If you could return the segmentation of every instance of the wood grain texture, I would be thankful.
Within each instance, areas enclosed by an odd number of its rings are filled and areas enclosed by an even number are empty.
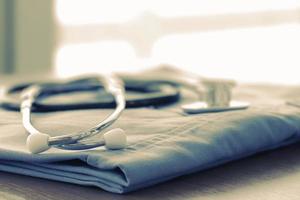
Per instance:
[[[212,199],[216,200],[221,199],[228,199],[233,200],[237,199],[252,200],[262,199],[283,200],[300,199],[300,145],[299,143],[273,151],[265,152],[254,156],[230,163],[208,170],[185,176],[154,186],[124,195],[112,194],[97,188],[87,187],[35,178],[12,174],[0,172],[0,200],[63,200],[70,199],[74,200],[123,199],[128,200],[153,199],[174,199],[185,199],[189,200],[196,199]]]

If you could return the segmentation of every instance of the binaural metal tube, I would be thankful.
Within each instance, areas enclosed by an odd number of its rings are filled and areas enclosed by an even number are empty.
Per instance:
[[[105,90],[113,95],[116,103],[116,109],[110,115],[97,125],[87,131],[83,132],[65,135],[61,136],[49,137],[48,142],[47,140],[49,146],[58,146],[59,148],[74,149],[82,149],[89,148],[105,144],[103,138],[101,138],[97,141],[92,141],[84,140],[85,138],[94,136],[96,135],[114,123],[118,119],[125,108],[125,95],[123,83],[117,78],[111,75],[100,77],[98,79],[99,83],[103,83]],[[29,134],[45,134],[38,130],[32,125],[31,120],[31,112],[32,106],[34,102],[42,92],[42,88],[37,85],[33,85],[24,91],[22,95],[22,102],[21,109],[23,126]]]

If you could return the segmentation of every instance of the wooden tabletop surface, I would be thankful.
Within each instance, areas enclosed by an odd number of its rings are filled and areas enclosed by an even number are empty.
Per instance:
[[[212,199],[216,200],[221,199],[239,200],[258,199],[282,200],[287,199],[300,199],[300,145],[299,143],[273,151],[269,151],[250,157],[223,165],[212,169],[185,176],[154,186],[127,194],[119,195],[106,192],[98,188],[86,187],[36,178],[0,172],[0,200],[63,200],[70,199],[74,200],[123,199],[133,199],[137,200],[146,199],[170,199],[174,200],[179,199],[184,199],[188,200],[195,199]]]

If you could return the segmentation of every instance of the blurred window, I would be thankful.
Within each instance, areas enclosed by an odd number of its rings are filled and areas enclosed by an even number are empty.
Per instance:
[[[59,44],[56,55],[55,64],[56,73],[61,76],[65,76],[89,72],[97,72],[113,70],[118,71],[133,71],[145,69],[163,63],[167,63],[203,75],[214,77],[232,78],[243,81],[258,81],[284,83],[297,83],[299,79],[296,72],[300,65],[300,60],[298,54],[300,50],[300,28],[299,24],[300,16],[300,0],[251,0],[246,1],[234,0],[223,1],[215,0],[128,0],[124,1],[120,0],[56,0],[55,8],[59,33]]]

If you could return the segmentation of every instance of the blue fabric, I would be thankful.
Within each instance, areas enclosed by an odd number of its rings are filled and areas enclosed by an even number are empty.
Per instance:
[[[108,191],[118,193],[123,193],[135,190],[186,174],[205,169],[262,151],[275,148],[296,142],[300,139],[300,108],[286,105],[284,101],[299,95],[299,87],[244,86],[237,89],[234,98],[251,101],[253,105],[247,110],[186,116],[175,106],[159,110],[145,108],[126,110],[119,121],[113,126],[123,128],[127,132],[129,145],[127,149],[114,151],[107,151],[103,147],[84,151],[70,151],[55,149],[37,155],[33,155],[28,152],[25,145],[27,134],[22,127],[20,113],[0,111],[0,170],[15,173],[89,186],[96,186]],[[34,114],[34,123],[36,127],[53,136],[85,130],[94,125],[112,111],[108,110],[90,110],[88,111],[75,111],[38,114]]]

